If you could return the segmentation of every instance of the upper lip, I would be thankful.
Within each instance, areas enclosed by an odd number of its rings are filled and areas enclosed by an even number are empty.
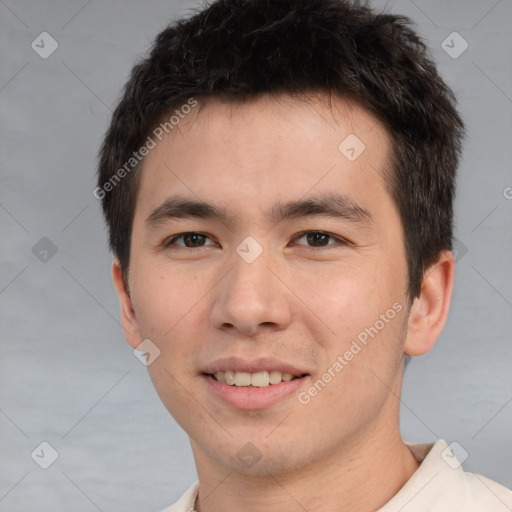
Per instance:
[[[289,373],[295,376],[300,376],[310,373],[306,370],[302,369],[287,362],[278,359],[265,357],[252,359],[244,359],[237,357],[226,357],[217,359],[206,366],[203,373],[212,374],[221,371],[236,371],[254,373],[264,371],[279,371]]]

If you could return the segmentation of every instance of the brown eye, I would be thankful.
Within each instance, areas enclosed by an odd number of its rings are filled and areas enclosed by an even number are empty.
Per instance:
[[[310,231],[301,234],[297,238],[297,240],[305,240],[307,244],[312,247],[325,247],[329,245],[336,245],[336,243],[344,243],[344,241],[338,237],[328,233],[320,231]],[[329,243],[331,239],[334,242]],[[298,245],[303,245],[302,243]]]
[[[318,232],[312,232],[305,235],[306,239],[310,245],[317,246],[323,246],[328,245],[329,240],[330,236],[324,233]]]
[[[183,236],[183,239],[185,246],[190,247],[195,247],[204,245],[204,242],[206,237],[204,235],[197,233],[188,233]]]
[[[212,244],[205,244],[206,240],[210,238],[202,233],[194,232],[188,232],[176,235],[166,242],[165,246],[170,246],[174,245],[182,247],[191,248],[195,248],[202,247],[206,245],[214,245]],[[183,243],[177,243],[177,241],[181,241]]]

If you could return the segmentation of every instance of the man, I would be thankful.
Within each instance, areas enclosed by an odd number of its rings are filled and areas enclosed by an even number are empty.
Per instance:
[[[134,68],[101,148],[97,197],[102,199],[114,254],[113,279],[120,298],[124,333],[130,345],[145,352],[151,378],[165,406],[190,437],[199,479],[168,512],[237,510],[258,511],[512,511],[512,491],[481,476],[464,472],[443,440],[426,445],[406,445],[399,430],[399,400],[406,357],[427,354],[442,331],[448,312],[454,276],[454,258],[451,251],[454,183],[464,128],[453,97],[406,18],[376,13],[358,4],[341,0],[221,0],[162,31],[148,56]]]

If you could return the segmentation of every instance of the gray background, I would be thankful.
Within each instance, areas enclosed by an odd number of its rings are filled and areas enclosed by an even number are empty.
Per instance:
[[[0,66],[1,156],[0,220],[2,236],[0,276],[1,337],[0,385],[0,511],[157,511],[175,500],[196,477],[188,439],[160,403],[145,369],[126,344],[119,323],[118,304],[110,279],[110,262],[99,202],[93,196],[97,150],[119,92],[136,58],[145,52],[154,36],[174,17],[186,13],[195,3],[188,1],[0,0]],[[469,130],[460,171],[456,215],[459,248],[455,290],[448,324],[433,352],[411,362],[405,378],[402,413],[403,434],[407,441],[426,442],[441,438],[459,443],[470,454],[463,466],[512,487],[512,343],[511,201],[512,121],[512,2],[508,0],[373,2],[413,18],[421,35],[426,39],[442,73],[455,92]],[[48,31],[60,46],[51,56],[43,60],[30,46],[42,31]],[[30,456],[43,440],[58,452],[58,459],[45,471]],[[440,45],[455,30],[470,46],[458,59],[448,55]],[[46,236],[58,250],[53,256],[47,241],[39,242]],[[456,51],[462,41],[447,39]]]

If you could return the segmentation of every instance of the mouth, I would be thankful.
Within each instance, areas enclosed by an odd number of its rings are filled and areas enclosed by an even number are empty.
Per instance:
[[[281,384],[283,382],[289,382],[306,376],[306,374],[295,375],[291,373],[277,370],[264,371],[260,371],[252,373],[248,372],[231,370],[219,371],[210,374],[206,373],[205,375],[218,382],[230,386],[249,388],[264,388]]]
[[[220,400],[223,404],[238,410],[262,410],[267,409],[290,400],[299,393],[302,388],[308,385],[311,375],[306,365],[294,365],[287,361],[269,357],[262,357],[250,359],[233,356],[221,358],[211,362],[201,370],[200,376],[206,386],[206,391],[210,397],[216,401]]]
[[[299,393],[302,388],[308,385],[310,375],[297,372],[297,374],[276,370],[262,370],[258,368],[258,371],[251,372],[236,370],[221,370],[210,373],[202,373],[201,376],[211,397],[234,409],[250,411],[263,410],[276,406],[286,400],[290,400]]]

